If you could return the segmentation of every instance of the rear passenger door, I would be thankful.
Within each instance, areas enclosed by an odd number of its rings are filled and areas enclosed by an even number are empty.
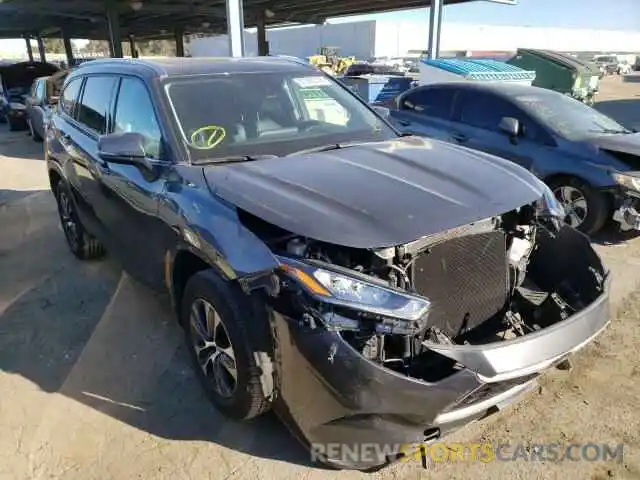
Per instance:
[[[451,123],[454,101],[457,93],[453,87],[432,87],[427,86],[414,89],[400,98],[397,110],[391,110],[391,121],[403,132],[447,141],[451,140],[450,135]]]
[[[80,98],[76,107],[75,118],[69,122],[68,129],[64,136],[71,159],[71,163],[73,170],[73,176],[76,180],[81,205],[93,228],[89,230],[96,235],[109,247],[109,241],[103,220],[99,214],[102,199],[101,186],[101,166],[103,162],[98,155],[98,138],[107,132],[109,127],[109,112],[117,81],[117,77],[112,75],[90,75],[85,78]]]

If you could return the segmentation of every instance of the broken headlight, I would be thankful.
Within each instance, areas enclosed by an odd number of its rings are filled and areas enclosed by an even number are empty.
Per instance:
[[[612,173],[612,177],[617,184],[628,189],[633,191],[640,192],[640,176],[633,175],[624,173],[619,173],[615,172],[617,173]]]
[[[362,276],[351,275],[289,259],[281,258],[281,269],[297,280],[305,289],[315,297],[325,302],[358,310],[381,316],[401,319],[411,321],[418,321],[427,315],[431,303],[426,298],[402,292],[368,281]]]
[[[558,230],[564,222],[566,217],[566,213],[563,207],[556,198],[553,192],[545,183],[541,182],[543,189],[543,195],[536,203],[536,213],[538,217],[551,221]]]

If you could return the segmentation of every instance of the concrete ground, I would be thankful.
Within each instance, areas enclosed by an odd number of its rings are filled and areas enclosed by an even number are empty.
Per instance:
[[[22,133],[10,133],[0,125],[0,479],[141,479],[368,478],[408,479],[423,478],[561,478],[565,479],[640,478],[640,414],[637,407],[640,396],[640,369],[637,353],[640,342],[640,291],[640,241],[633,235],[621,236],[610,230],[596,239],[596,246],[613,272],[613,323],[603,336],[576,356],[572,372],[552,371],[538,389],[514,407],[454,434],[449,441],[482,441],[582,443],[625,442],[623,463],[585,462],[513,462],[433,464],[426,471],[416,462],[397,464],[374,475],[331,471],[310,467],[307,454],[271,414],[244,425],[226,420],[206,401],[188,365],[182,339],[165,302],[127,277],[113,260],[85,263],[75,260],[66,248],[48,185],[40,147]],[[610,77],[604,81],[598,107],[631,125],[640,123],[640,84]]]

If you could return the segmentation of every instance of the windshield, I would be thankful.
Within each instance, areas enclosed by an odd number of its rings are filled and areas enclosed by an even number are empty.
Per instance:
[[[172,79],[166,88],[177,120],[194,160],[213,160],[231,156],[285,155],[298,151],[330,144],[379,141],[397,137],[396,132],[342,86],[320,73],[296,70],[289,72],[223,74],[192,78]]]
[[[583,103],[564,95],[551,92],[536,93],[517,96],[515,100],[526,110],[540,121],[568,140],[578,140],[598,134],[630,133],[630,131],[615,121]]]

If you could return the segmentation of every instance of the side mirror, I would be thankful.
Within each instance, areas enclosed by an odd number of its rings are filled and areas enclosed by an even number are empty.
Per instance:
[[[132,132],[126,132],[124,133],[118,133],[101,136],[98,141],[98,154],[103,161],[119,164],[125,164],[140,165],[148,169],[152,170],[152,165],[147,159],[144,147],[144,138],[141,134]]]
[[[499,126],[500,130],[508,135],[513,138],[519,136],[520,132],[520,124],[519,120],[511,117],[504,117],[500,122]]]
[[[371,108],[382,117],[386,119],[389,119],[390,115],[390,110],[389,108],[377,105],[375,105]]]

